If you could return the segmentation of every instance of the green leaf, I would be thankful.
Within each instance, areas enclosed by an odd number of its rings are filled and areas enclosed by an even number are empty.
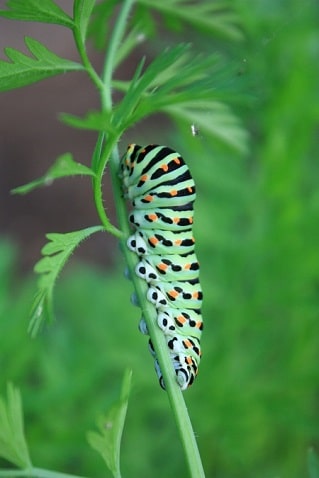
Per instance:
[[[120,471],[120,448],[122,435],[126,416],[131,383],[132,371],[126,371],[123,380],[120,398],[107,413],[98,420],[97,426],[99,431],[97,432],[88,432],[87,437],[90,446],[98,452],[105,462],[108,468],[112,473],[115,478],[121,476]]]
[[[131,30],[127,32],[125,36],[122,40],[117,50],[116,55],[114,67],[115,70],[121,62],[125,60],[134,49],[135,48],[146,40],[147,36],[147,33],[143,27],[141,22],[137,21]]]
[[[109,1],[97,4],[94,8],[88,31],[88,36],[92,38],[97,49],[105,49],[109,39],[107,33],[110,17],[114,14],[114,9],[118,2],[118,0],[107,0]],[[131,30],[126,33],[121,42],[116,52],[115,64],[115,68],[126,58],[135,47],[144,41],[150,36],[147,27],[147,22],[139,20],[138,16],[135,12]]]
[[[319,478],[319,460],[317,455],[313,449],[310,449],[308,452],[308,464],[309,478]]]
[[[115,109],[113,120],[114,128],[120,128],[124,130],[152,114],[162,111],[181,121],[186,122],[190,125],[194,123],[198,126],[200,130],[214,137],[224,144],[241,152],[247,152],[247,133],[229,107],[225,105],[219,100],[227,95],[218,84],[220,80],[219,59],[216,55],[205,57],[191,56],[188,44],[181,44],[172,48],[165,50],[141,73],[143,65],[139,65],[129,86],[123,83],[113,85],[126,91],[123,99]]]
[[[95,2],[95,0],[75,0],[74,3],[74,21],[80,32],[83,43],[84,43],[87,35],[88,25],[90,18]]]
[[[42,44],[36,40],[26,36],[25,41],[26,45],[34,57],[30,57],[15,49],[6,47],[5,52],[10,61],[0,60],[0,91],[5,91],[21,87],[41,80],[53,76],[69,71],[84,70],[84,68],[81,64],[59,57],[49,50]]]
[[[138,0],[138,3],[148,9],[154,9],[159,11],[163,14],[167,24],[172,29],[176,29],[176,24],[178,21],[180,25],[188,24],[197,29],[204,32],[209,32],[210,35],[214,34],[219,36],[223,36],[236,41],[241,40],[243,35],[239,27],[239,17],[235,12],[232,3],[226,0],[214,1],[208,0],[194,3],[192,0],[161,0],[159,3],[152,0]]]
[[[73,28],[73,21],[62,9],[51,0],[8,0],[6,6],[11,10],[0,10],[0,15],[9,19],[28,21],[33,21],[57,24],[71,28]]]
[[[51,185],[54,180],[58,178],[77,175],[86,175],[95,176],[94,172],[88,167],[80,163],[74,161],[72,155],[69,153],[65,153],[56,159],[55,163],[51,167],[44,176],[24,185],[18,187],[10,191],[15,194],[26,194],[38,187],[43,186]]]
[[[154,82],[158,76],[162,75],[163,71],[172,67],[175,63],[179,64],[185,57],[186,52],[189,48],[189,45],[181,44],[166,50],[159,54],[147,68],[143,74],[141,74],[144,63],[143,61],[139,64],[126,94],[114,113],[114,124],[117,126],[122,124],[122,127],[125,128],[132,124],[132,117],[137,106],[143,98],[143,95],[147,93],[149,88],[154,92],[155,88]]]
[[[118,0],[109,0],[97,3],[93,10],[91,21],[89,26],[88,33],[89,37],[93,39],[96,48],[101,50],[105,48],[108,40],[107,34],[107,30],[109,23],[109,18],[113,15],[115,6],[118,4]]]
[[[43,248],[41,252],[44,257],[38,261],[34,268],[35,272],[41,275],[38,280],[38,289],[32,307],[29,327],[29,331],[33,337],[36,335],[45,316],[52,320],[53,318],[53,309],[52,305],[53,291],[55,283],[59,274],[76,247],[84,240],[94,233],[106,230],[103,226],[95,226],[81,230],[63,234],[59,233],[49,233],[46,236],[49,241]]]
[[[193,102],[187,102],[170,106],[159,108],[171,115],[175,118],[189,123],[189,125],[194,124],[198,127],[202,134],[206,133],[215,138],[221,143],[243,154],[247,153],[248,145],[248,137],[247,132],[236,117],[226,105],[218,101],[202,101],[198,100]]]
[[[24,428],[22,406],[19,390],[10,383],[7,386],[7,399],[0,397],[0,456],[19,467],[24,469],[31,467],[31,462],[27,445],[24,434]]]
[[[101,132],[100,132],[97,139],[95,147],[93,152],[91,166],[94,171],[98,171],[98,167],[100,162],[100,159],[102,154],[102,150],[105,140],[105,133]]]
[[[66,124],[75,128],[99,131],[104,131],[109,133],[113,135],[116,131],[111,123],[111,116],[110,112],[90,111],[85,117],[81,118],[74,115],[64,113],[59,116],[62,122]]]

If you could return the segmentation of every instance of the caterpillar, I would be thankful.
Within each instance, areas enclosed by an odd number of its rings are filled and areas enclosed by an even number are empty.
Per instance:
[[[136,254],[139,260],[135,271],[137,275],[146,281],[148,287],[146,299],[155,306],[157,324],[164,334],[178,385],[184,391],[195,381],[201,356],[200,340],[203,327],[201,308],[203,295],[199,282],[199,265],[194,250],[195,242],[192,231],[194,211],[193,207],[196,195],[195,185],[189,170],[183,159],[178,153],[166,146],[150,145],[144,147],[134,144],[130,144],[120,162],[120,173],[124,197],[132,202],[132,210],[129,214],[129,219],[132,229],[132,234],[127,241],[128,248]],[[161,387],[165,389],[165,384],[151,339],[149,339],[149,347],[155,361],[155,370]],[[145,321],[142,316],[139,326],[140,331],[149,336]]]

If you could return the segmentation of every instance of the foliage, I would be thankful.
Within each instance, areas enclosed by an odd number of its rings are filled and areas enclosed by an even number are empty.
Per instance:
[[[76,247],[85,239],[96,232],[104,231],[102,226],[96,226],[81,230],[62,234],[58,233],[47,234],[46,236],[49,241],[42,249],[43,258],[39,260],[34,269],[40,276],[38,283],[38,290],[32,307],[29,330],[33,336],[37,333],[39,325],[39,318],[45,313],[52,321],[53,317],[52,302],[53,290],[55,283],[60,272]]]
[[[0,399],[0,456],[15,464],[17,466],[23,468],[29,468],[31,463],[27,446],[24,434],[23,416],[21,398],[18,390],[10,383],[7,385],[7,401]]]
[[[69,71],[83,70],[82,65],[59,57],[47,49],[43,44],[32,38],[26,37],[25,43],[34,58],[28,56],[12,48],[6,48],[5,51],[9,61],[0,60],[0,76],[1,80],[0,87],[0,91],[4,91],[22,87],[34,82]]]
[[[120,476],[120,448],[122,435],[128,404],[128,398],[131,382],[131,372],[127,372],[123,380],[121,395],[119,402],[114,405],[105,416],[101,417],[98,424],[99,433],[92,431],[88,433],[87,438],[91,446],[99,452],[114,476]]]
[[[101,48],[110,45],[114,32],[106,30],[117,2],[99,2],[93,10],[92,22],[88,20],[93,2],[78,2],[74,18],[64,22],[73,30],[81,52],[83,65],[101,93],[102,108],[79,119],[63,114],[63,121],[76,127],[96,129],[99,134],[91,168],[96,194],[107,162],[112,166],[117,135],[139,120],[159,110],[172,116],[179,130],[167,134],[166,144],[173,144],[187,159],[197,184],[198,195],[194,225],[204,293],[204,311],[203,358],[197,385],[187,392],[188,408],[195,424],[207,476],[225,477],[272,476],[315,478],[319,473],[315,451],[309,452],[307,471],[306,454],[309,447],[318,448],[318,289],[318,149],[316,134],[318,119],[317,5],[313,1],[299,6],[293,1],[236,1],[234,14],[221,17],[247,40],[239,44],[219,22],[221,34],[218,39],[193,14],[186,21],[187,1],[182,12],[178,0],[171,2],[139,2],[125,26],[126,30],[112,63],[114,67],[97,75],[88,62],[82,40],[89,35]],[[24,337],[24,318],[33,284],[15,285],[13,298],[9,291],[14,285],[9,276],[13,268],[7,246],[0,254],[1,276],[0,365],[2,390],[9,379],[22,387],[25,404],[28,441],[36,462],[82,474],[101,474],[100,468],[82,440],[96,413],[105,407],[105,389],[108,409],[115,400],[120,377],[128,362],[134,371],[134,385],[122,448],[122,476],[186,476],[187,472],[176,433],[167,410],[164,392],[154,393],[155,381],[143,339],[136,334],[136,321],[129,319],[133,309],[122,300],[130,288],[115,270],[109,278],[99,271],[76,267],[63,277],[57,291],[57,323],[38,340],[31,343]],[[190,27],[196,30],[191,39],[201,49],[201,57],[185,44],[169,47],[157,44],[153,48],[164,52],[153,60],[141,61],[131,82],[119,81],[112,73],[145,37],[158,36],[157,16],[159,11],[172,38]],[[249,155],[237,154],[247,150],[243,131],[224,99],[229,98],[251,132]],[[15,0],[8,3],[16,18],[30,19],[20,6],[29,3]],[[232,68],[219,69],[220,61],[210,53],[215,46],[223,52]],[[63,14],[51,11],[52,1],[36,2],[46,7],[46,17],[64,18]],[[112,109],[107,95],[113,88],[123,94]],[[199,136],[191,136],[189,125],[194,122],[199,128]],[[150,139],[141,132],[137,142],[148,143]],[[107,221],[101,212],[101,221],[107,230]],[[169,13],[169,5],[180,7]],[[108,145],[103,138],[106,134],[111,140]],[[108,49],[108,65],[113,52]],[[102,203],[97,194],[97,210]],[[213,7],[213,2],[200,2]]]

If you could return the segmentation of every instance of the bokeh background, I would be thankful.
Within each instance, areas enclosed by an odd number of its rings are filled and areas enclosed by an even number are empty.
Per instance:
[[[124,152],[127,142],[168,144],[181,152],[189,164],[197,185],[195,233],[205,300],[203,311],[205,326],[202,343],[203,357],[197,382],[185,395],[208,478],[263,477],[300,478],[308,476],[306,458],[309,447],[319,448],[319,219],[319,156],[318,123],[319,7],[317,1],[234,1],[243,35],[241,42],[187,30],[165,33],[172,41],[191,40],[202,52],[221,52],[229,65],[229,102],[250,135],[248,153],[244,155],[230,149],[202,133],[192,137],[189,124],[174,125],[161,115],[127,132],[119,147]],[[35,288],[32,266],[39,258],[46,232],[67,232],[98,223],[88,178],[60,180],[25,197],[13,196],[9,190],[44,174],[57,156],[69,150],[78,161],[89,165],[95,139],[94,133],[72,130],[58,121],[59,112],[81,114],[98,107],[98,97],[85,75],[73,73],[0,95],[0,389],[3,394],[8,379],[21,389],[24,404],[26,432],[33,462],[38,466],[90,476],[108,476],[101,459],[87,446],[86,431],[94,427],[95,419],[116,401],[125,368],[133,369],[133,384],[122,448],[123,477],[168,478],[188,476],[165,393],[159,389],[145,340],[136,330],[140,312],[129,303],[132,286],[123,276],[124,265],[115,239],[100,233],[79,248],[58,281],[55,299],[56,321],[34,341],[26,334],[28,315]],[[4,59],[3,48],[8,45],[23,50],[23,35],[35,37],[64,58],[78,59],[70,33],[58,27],[0,20],[0,56]],[[116,223],[110,181],[105,175],[105,203],[110,217]],[[152,56],[152,43],[143,46],[119,74],[128,76],[144,48]],[[92,50],[95,65],[99,66],[102,57]],[[155,52],[161,40],[154,40]],[[65,8],[72,2],[59,2]]]

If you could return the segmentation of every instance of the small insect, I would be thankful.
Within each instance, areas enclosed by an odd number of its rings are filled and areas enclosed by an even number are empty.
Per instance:
[[[193,136],[198,136],[200,132],[199,128],[193,123],[192,125],[191,123],[191,132]]]
[[[136,253],[139,259],[135,273],[146,281],[148,287],[146,298],[156,308],[157,324],[164,334],[178,385],[183,391],[192,384],[197,374],[201,356],[200,341],[203,325],[201,313],[202,293],[199,281],[199,266],[194,250],[194,241],[192,230],[194,212],[193,208],[196,195],[195,185],[187,165],[179,154],[166,146],[150,145],[143,147],[132,143],[121,160],[120,173],[125,197],[131,200],[133,208],[128,217],[132,227],[132,234],[127,241],[128,248]],[[155,368],[161,387],[166,388],[151,340],[149,340],[149,348],[155,360]],[[141,332],[148,335],[147,326],[142,316],[139,327]]]

